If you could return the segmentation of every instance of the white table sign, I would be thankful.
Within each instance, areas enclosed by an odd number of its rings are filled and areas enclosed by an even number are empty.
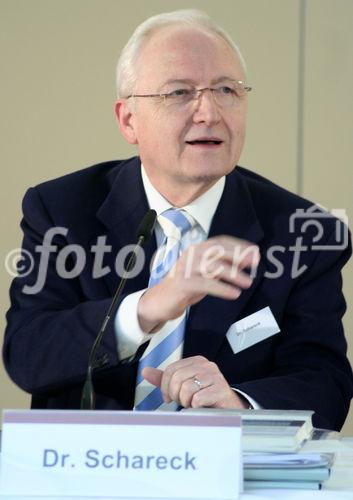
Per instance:
[[[194,415],[185,413],[76,411],[4,410],[1,461],[1,495],[66,496],[139,498],[160,499],[164,498],[229,500],[238,498],[242,485],[241,423],[240,417],[225,415]]]

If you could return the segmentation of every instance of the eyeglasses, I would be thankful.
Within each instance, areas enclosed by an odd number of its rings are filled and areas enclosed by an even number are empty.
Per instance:
[[[126,97],[126,99],[133,98],[152,98],[159,99],[166,105],[184,106],[200,98],[201,94],[206,91],[210,91],[211,92],[216,103],[221,107],[228,107],[239,104],[245,98],[246,94],[252,90],[252,87],[248,86],[242,81],[238,80],[230,85],[222,85],[211,88],[212,87],[207,87],[199,89],[193,88],[180,88],[168,93],[152,94],[132,94]]]

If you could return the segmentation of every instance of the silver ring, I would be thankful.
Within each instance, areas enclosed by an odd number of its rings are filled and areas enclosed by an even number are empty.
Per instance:
[[[195,377],[193,380],[194,383],[198,386],[198,390],[201,390],[202,386],[202,383]]]

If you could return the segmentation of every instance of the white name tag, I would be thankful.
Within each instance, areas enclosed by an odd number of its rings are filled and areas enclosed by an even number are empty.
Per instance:
[[[227,338],[231,346],[234,353],[237,353],[252,346],[257,343],[281,331],[269,307],[266,307],[256,312],[231,325],[227,333]]]
[[[20,411],[6,410],[3,417],[0,498],[11,495],[26,496],[67,496],[159,499],[163,498],[214,499],[238,499],[242,484],[241,423],[240,417],[224,415],[211,416],[180,413],[149,412]]]

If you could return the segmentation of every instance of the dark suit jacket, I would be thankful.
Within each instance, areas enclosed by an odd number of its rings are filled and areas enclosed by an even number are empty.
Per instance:
[[[238,166],[227,178],[224,191],[211,225],[210,236],[226,234],[249,240],[260,245],[262,257],[254,284],[235,301],[227,301],[208,296],[190,309],[185,336],[184,357],[200,354],[215,362],[231,385],[249,394],[265,408],[280,409],[310,409],[316,411],[314,423],[318,426],[334,429],[341,428],[348,411],[353,388],[351,369],[346,357],[346,344],[340,320],[345,310],[340,270],[351,254],[350,244],[345,250],[316,250],[310,249],[318,229],[311,225],[303,233],[300,220],[296,222],[294,233],[289,230],[289,217],[298,209],[308,209],[311,203]],[[20,387],[32,394],[35,407],[58,408],[78,408],[89,352],[118,282],[117,273],[111,272],[99,279],[92,279],[93,254],[91,248],[100,236],[106,236],[106,244],[111,245],[112,251],[105,254],[103,265],[113,269],[117,252],[125,245],[135,242],[137,228],[148,207],[142,183],[138,157],[129,160],[104,163],[42,184],[29,190],[24,198],[22,227],[24,234],[23,247],[34,256],[34,268],[26,277],[14,279],[11,289],[11,300],[4,346],[4,362],[10,376]],[[108,409],[128,409],[132,407],[137,363],[141,348],[133,360],[119,361],[113,324],[111,320],[98,355],[102,362],[95,372],[95,387],[98,394],[97,407]],[[280,327],[281,332],[235,355],[225,336],[230,324],[267,306],[270,307]],[[45,286],[38,294],[27,294],[22,291],[24,284],[31,286],[36,282],[41,254],[36,245],[42,245],[44,233],[55,225],[68,229],[67,235],[56,235],[51,244],[58,247],[50,252]],[[84,269],[78,277],[69,279],[60,278],[55,268],[59,252],[68,244],[82,246],[86,257]],[[124,296],[148,285],[150,259],[157,246],[153,237],[146,247],[146,262],[143,270],[136,278],[128,280]],[[321,221],[323,232],[319,244],[334,246],[337,220],[327,214]],[[295,278],[291,276],[295,244],[298,240],[309,249],[300,253],[298,267],[306,266],[305,271]],[[67,271],[83,263],[71,252],[66,259]],[[277,279],[268,277],[279,269],[281,263],[285,268]]]

